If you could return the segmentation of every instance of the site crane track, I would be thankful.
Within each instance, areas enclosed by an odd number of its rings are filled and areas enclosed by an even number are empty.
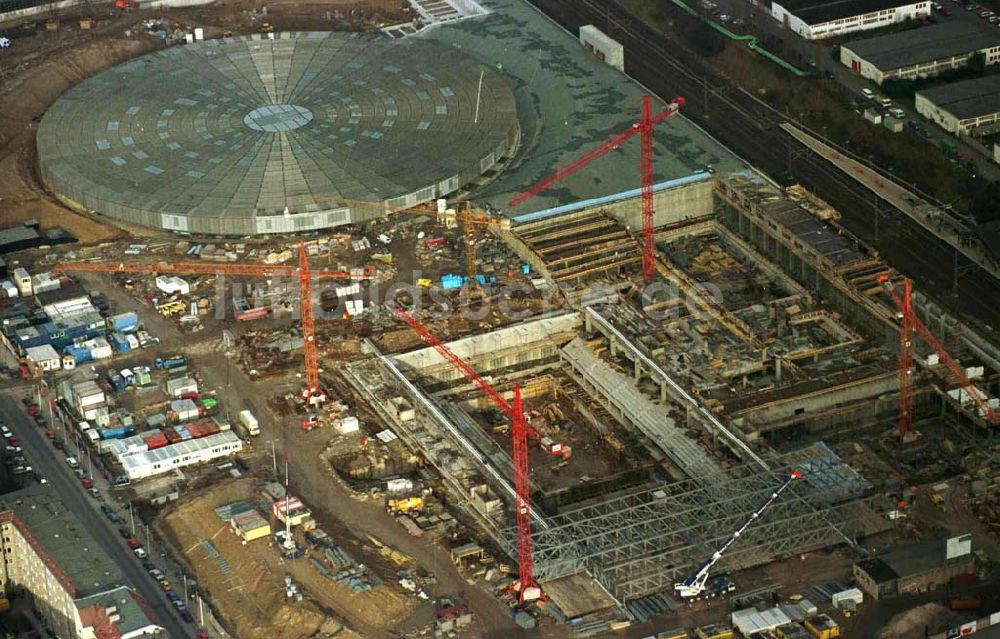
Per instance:
[[[685,115],[733,151],[770,175],[786,175],[810,189],[841,212],[840,224],[847,230],[871,243],[891,265],[921,281],[921,290],[973,323],[995,325],[1000,304],[1000,287],[982,285],[974,290],[976,294],[953,298],[954,250],[883,200],[879,205],[881,211],[892,213],[879,222],[880,239],[874,240],[874,204],[876,197],[870,190],[843,175],[824,158],[794,141],[779,125],[786,120],[726,79],[702,59],[676,42],[668,40],[631,14],[614,0],[579,0],[570,6],[558,0],[528,0],[537,8],[573,34],[581,25],[594,24],[622,43],[626,51],[627,73],[662,97],[686,96]],[[980,269],[962,255],[959,259],[961,292],[970,292],[972,283],[989,281],[976,275]],[[708,98],[708,118],[704,117],[706,93]],[[789,163],[790,140],[794,160]],[[712,87],[706,92],[706,82]]]

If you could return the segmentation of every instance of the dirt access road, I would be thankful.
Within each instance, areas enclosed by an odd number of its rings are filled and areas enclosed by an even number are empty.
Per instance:
[[[264,474],[270,471],[270,441],[274,440],[278,460],[286,456],[292,461],[290,477],[292,490],[313,508],[322,527],[333,521],[332,529],[347,529],[360,539],[372,535],[413,558],[418,565],[437,577],[439,583],[431,596],[457,595],[463,598],[477,615],[473,636],[502,638],[526,636],[511,620],[509,614],[493,595],[475,583],[471,583],[454,567],[446,550],[433,542],[412,537],[378,504],[355,500],[344,487],[332,479],[320,455],[332,433],[324,430],[305,433],[293,426],[297,419],[287,416],[283,419],[269,413],[259,416],[262,433],[255,441],[254,468]],[[162,339],[158,349],[163,354],[179,351],[185,354],[202,377],[205,391],[217,390],[220,401],[228,404],[230,416],[242,409],[243,398],[253,398],[257,407],[264,408],[267,397],[297,389],[300,381],[296,379],[251,382],[221,351],[221,328],[226,327],[238,333],[245,325],[232,322],[210,322],[204,331],[193,335],[181,335],[172,322],[137,301],[104,277],[89,275],[84,278],[87,288],[101,288],[117,312],[137,311],[148,331]],[[391,632],[405,631],[428,621],[428,606],[419,606],[411,619],[400,619]],[[342,610],[343,615],[354,628],[371,627],[365,622],[364,611]],[[547,624],[541,631],[531,636],[568,637],[568,629]],[[383,575],[390,582],[393,575]]]
[[[146,19],[164,23],[169,30],[203,27],[208,38],[219,37],[225,32],[244,34],[258,32],[266,20],[274,30],[372,30],[383,24],[391,24],[411,19],[403,0],[328,0],[324,2],[300,3],[289,0],[266,1],[240,0],[189,9],[152,9],[124,13],[110,4],[94,4],[34,19],[35,35],[13,23],[0,24],[0,30],[14,37],[12,46],[0,52],[0,206],[3,210],[0,228],[32,218],[39,220],[43,228],[63,227],[87,244],[133,235],[158,235],[158,231],[110,224],[89,213],[75,212],[45,189],[38,173],[35,133],[45,111],[66,90],[90,76],[135,57],[164,47],[157,36],[146,33],[143,24]],[[94,26],[88,30],[78,28],[81,15],[94,19]],[[59,26],[58,31],[47,31],[44,24],[51,17]]]

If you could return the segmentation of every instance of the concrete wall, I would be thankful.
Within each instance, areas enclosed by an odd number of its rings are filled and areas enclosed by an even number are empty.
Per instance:
[[[459,357],[471,363],[477,371],[484,374],[490,371],[547,357],[558,355],[558,347],[551,339],[558,334],[575,332],[583,322],[577,311],[518,324],[491,332],[468,337],[447,343],[448,348]],[[432,346],[392,357],[402,370],[414,370],[442,381],[450,381],[462,378],[462,373],[456,369]]]
[[[685,219],[712,215],[714,211],[714,180],[707,180],[660,191],[654,194],[654,226],[659,227],[682,221]],[[642,209],[641,196],[596,208],[605,210],[608,214],[636,232],[642,228]]]
[[[840,405],[868,399],[873,399],[883,394],[898,391],[898,372],[892,371],[847,384],[826,387],[819,391],[791,397],[734,413],[734,417],[743,417],[757,425],[762,425],[788,418],[800,414],[805,415],[825,411]]]
[[[0,23],[12,21],[22,18],[41,14],[71,7],[78,5],[83,4],[84,0],[63,0],[56,2],[48,3],[22,9],[11,10],[0,14]]]

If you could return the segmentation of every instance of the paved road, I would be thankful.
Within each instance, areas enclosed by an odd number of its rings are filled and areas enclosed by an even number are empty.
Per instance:
[[[874,32],[857,32],[819,43],[803,39],[745,0],[713,0],[719,7],[718,11],[743,20],[743,25],[726,25],[734,32],[755,35],[759,38],[773,37],[782,43],[784,50],[776,52],[802,68],[814,65],[819,72],[830,74],[852,98],[867,106],[868,102],[861,93],[861,88],[867,88],[879,93],[880,89],[876,84],[865,79],[839,62],[839,55],[834,55],[833,42],[865,39],[884,33],[885,29]],[[949,137],[957,143],[960,152],[976,163],[979,176],[995,181],[1000,180],[1000,167],[992,159],[992,155],[958,137],[952,135],[933,122],[917,114],[913,101],[903,103],[896,102],[893,106],[902,108],[906,114],[906,119],[921,123],[931,132],[934,139]],[[998,28],[983,20],[974,12],[964,10],[955,0],[940,0],[953,15],[947,16],[935,11],[928,19],[933,23],[963,22],[987,33],[995,32]],[[692,1],[691,5],[702,11],[697,3]],[[913,135],[908,129],[901,135]],[[936,149],[936,145],[928,141],[929,145]]]
[[[184,623],[178,616],[159,585],[145,570],[129,548],[115,527],[99,510],[97,501],[87,495],[77,478],[65,463],[63,454],[52,447],[39,428],[32,423],[24,411],[20,401],[23,391],[6,391],[0,394],[0,417],[21,441],[25,456],[32,467],[43,476],[58,493],[67,506],[98,542],[104,550],[118,565],[126,580],[136,588],[153,610],[160,625],[164,626],[173,639],[189,638],[194,636],[193,627]]]

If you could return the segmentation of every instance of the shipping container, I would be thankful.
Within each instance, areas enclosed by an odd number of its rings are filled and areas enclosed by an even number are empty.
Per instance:
[[[116,352],[128,352],[131,348],[130,344],[124,334],[119,332],[114,332],[109,334],[109,340],[111,345]]]
[[[67,355],[72,356],[77,364],[80,364],[89,361],[93,359],[92,355],[89,349],[85,347],[76,345],[70,345],[65,347],[64,351]]]
[[[126,312],[108,318],[107,325],[110,330],[125,333],[130,333],[138,330],[139,324],[139,316],[134,312]]]

